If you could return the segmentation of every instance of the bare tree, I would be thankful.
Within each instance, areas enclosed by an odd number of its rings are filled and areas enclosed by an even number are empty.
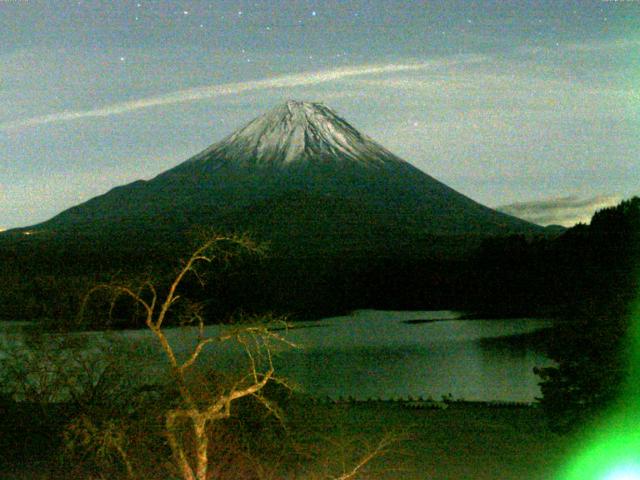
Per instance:
[[[278,418],[280,410],[263,395],[265,387],[272,382],[286,383],[275,375],[273,353],[278,346],[296,347],[278,332],[288,326],[282,318],[272,317],[258,321],[245,322],[226,328],[218,336],[207,336],[201,305],[191,303],[180,295],[180,287],[189,275],[204,285],[203,274],[198,267],[220,260],[226,261],[234,248],[250,252],[260,252],[261,248],[245,236],[211,235],[182,263],[169,284],[162,289],[149,279],[136,283],[118,282],[96,285],[86,294],[81,311],[81,319],[91,298],[99,292],[107,292],[110,296],[111,311],[120,298],[128,298],[140,309],[145,323],[163,352],[179,401],[162,410],[164,435],[170,448],[174,473],[184,480],[207,480],[218,477],[221,465],[216,465],[211,443],[216,438],[214,427],[221,421],[231,417],[234,402],[247,397],[253,397]],[[196,367],[207,346],[232,341],[243,348],[247,365],[241,375],[228,383],[217,381],[213,391],[207,385],[212,379],[203,379],[203,369]],[[81,419],[73,425],[78,429],[84,428],[99,445],[101,456],[108,449],[112,449],[114,458],[120,458],[129,478],[136,478],[136,468],[127,451],[126,426],[107,421],[103,431],[87,419]],[[392,444],[397,442],[398,436],[385,436],[379,442],[368,445],[347,463],[343,463],[336,474],[334,470],[316,463],[322,472],[309,472],[308,478],[322,478],[332,480],[351,480],[360,477],[372,460],[386,453]],[[180,300],[183,311],[188,315],[183,322],[193,327],[196,338],[192,347],[184,354],[167,334],[167,317]],[[241,455],[258,478],[278,478],[287,461],[285,452],[281,451],[268,465],[250,452]],[[83,432],[78,431],[80,442],[84,441]],[[224,445],[217,445],[219,451],[224,450]]]
[[[229,246],[238,247],[251,252],[259,251],[260,247],[244,236],[213,235],[204,241],[181,266],[166,292],[162,296],[152,281],[148,280],[134,288],[130,285],[113,283],[97,285],[88,292],[83,305],[83,310],[92,295],[101,290],[106,290],[113,294],[112,305],[122,296],[129,298],[142,309],[145,323],[161,347],[179,392],[180,405],[166,410],[164,419],[167,439],[179,474],[183,480],[205,480],[209,478],[209,428],[212,423],[230,417],[233,402],[243,397],[252,396],[271,409],[271,404],[261,395],[261,391],[275,376],[272,354],[274,343],[290,344],[285,338],[271,329],[270,323],[261,323],[237,326],[216,337],[205,336],[204,320],[199,305],[189,304],[189,322],[195,323],[197,331],[197,341],[187,356],[179,356],[167,336],[164,327],[169,311],[180,298],[179,288],[187,275],[193,275],[203,284],[202,278],[197,268],[200,264],[210,264],[215,260],[226,259],[229,255]],[[189,377],[203,351],[208,345],[232,340],[238,342],[244,349],[249,365],[248,372],[227,388],[219,389],[214,397],[203,399]],[[183,433],[185,422],[189,427],[194,447],[189,449]]]

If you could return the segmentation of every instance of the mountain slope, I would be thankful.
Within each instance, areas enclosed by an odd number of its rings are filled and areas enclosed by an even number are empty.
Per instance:
[[[100,235],[125,229],[144,231],[147,238],[188,229],[195,225],[211,225],[222,230],[247,230],[282,247],[295,243],[304,251],[307,242],[356,249],[359,243],[402,241],[427,235],[485,235],[540,232],[540,227],[488,208],[455,191],[399,158],[357,130],[323,104],[289,101],[252,121],[244,127],[190,159],[148,181],[139,181],[119,187],[63,212],[50,220],[31,228],[36,231],[77,232]]]

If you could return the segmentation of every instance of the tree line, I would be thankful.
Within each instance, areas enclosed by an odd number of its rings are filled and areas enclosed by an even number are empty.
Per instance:
[[[204,291],[193,281],[183,287],[200,301],[205,301],[208,320],[221,323],[235,312],[287,314],[292,318],[317,318],[361,308],[397,309],[458,309],[492,316],[561,315],[581,309],[584,298],[604,305],[610,298],[623,296],[622,303],[629,300],[635,246],[629,239],[634,227],[629,219],[638,201],[635,197],[614,208],[596,212],[590,225],[579,224],[555,236],[512,236],[462,240],[469,246],[454,255],[435,255],[421,251],[419,246],[402,250],[390,245],[379,245],[367,251],[329,253],[325,255],[285,256],[268,246],[266,255],[235,258],[209,268],[209,280]],[[28,238],[0,238],[0,320],[44,320],[53,325],[63,324],[75,318],[81,296],[92,284],[114,278],[153,276],[162,285],[168,285],[174,270],[174,259],[188,255],[189,239],[176,232],[153,242],[146,242],[140,232],[130,232],[131,239],[93,238],[35,235]],[[124,310],[118,320],[123,327],[131,316]],[[447,239],[431,238],[427,242],[444,244]]]

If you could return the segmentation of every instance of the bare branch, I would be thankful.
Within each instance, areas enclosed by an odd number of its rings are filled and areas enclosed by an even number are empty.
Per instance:
[[[206,345],[212,343],[216,341],[216,339],[210,338],[200,340],[194,349],[191,353],[189,357],[179,368],[180,372],[183,374],[188,368],[192,366],[195,361],[196,361],[202,350]]]
[[[376,446],[373,449],[367,448],[367,452],[360,458],[352,469],[333,479],[334,480],[352,480],[360,473],[363,468],[373,460],[388,453],[388,448],[399,441],[398,437],[394,435],[385,435],[380,440]]]
[[[262,374],[262,379],[254,383],[248,387],[242,390],[236,390],[231,392],[228,396],[228,403],[239,398],[246,396],[251,395],[257,392],[263,388],[273,376],[274,372],[273,368],[270,368],[266,373]]]

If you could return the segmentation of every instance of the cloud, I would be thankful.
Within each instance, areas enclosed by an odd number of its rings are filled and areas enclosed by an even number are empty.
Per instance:
[[[21,129],[56,122],[63,122],[86,118],[104,117],[122,114],[152,107],[170,105],[261,90],[305,86],[326,83],[356,76],[423,70],[443,64],[442,62],[432,61],[430,62],[399,64],[375,64],[345,67],[319,71],[280,76],[272,78],[241,82],[228,83],[180,90],[167,94],[112,104],[104,107],[88,110],[67,110],[41,116],[37,116],[15,121],[0,123],[0,130]],[[459,62],[464,60],[453,60]]]
[[[499,211],[542,225],[558,224],[568,227],[580,222],[588,224],[592,216],[597,210],[617,204],[621,200],[619,196],[611,195],[600,195],[595,197],[581,198],[574,196],[569,196],[554,198],[538,201],[522,202],[496,207]]]
[[[451,92],[460,92],[455,95],[460,99],[464,93],[469,94],[496,97],[517,97],[533,101],[537,98],[545,99],[571,95],[596,96],[627,99],[630,101],[639,99],[640,92],[634,88],[612,87],[608,85],[596,85],[557,78],[536,77],[535,72],[530,68],[524,68],[518,73],[511,72],[500,74],[494,72],[498,68],[506,72],[510,64],[498,63],[491,65],[482,65],[481,68],[469,69],[464,72],[449,72],[424,78],[403,77],[368,79],[353,79],[348,82],[353,85],[394,90],[405,90],[415,93],[419,92],[431,95],[444,95],[451,96]]]
[[[619,39],[600,41],[585,42],[579,43],[568,43],[562,46],[563,48],[569,51],[582,52],[598,52],[614,50],[620,50],[637,49],[640,45],[640,38],[619,38]]]

